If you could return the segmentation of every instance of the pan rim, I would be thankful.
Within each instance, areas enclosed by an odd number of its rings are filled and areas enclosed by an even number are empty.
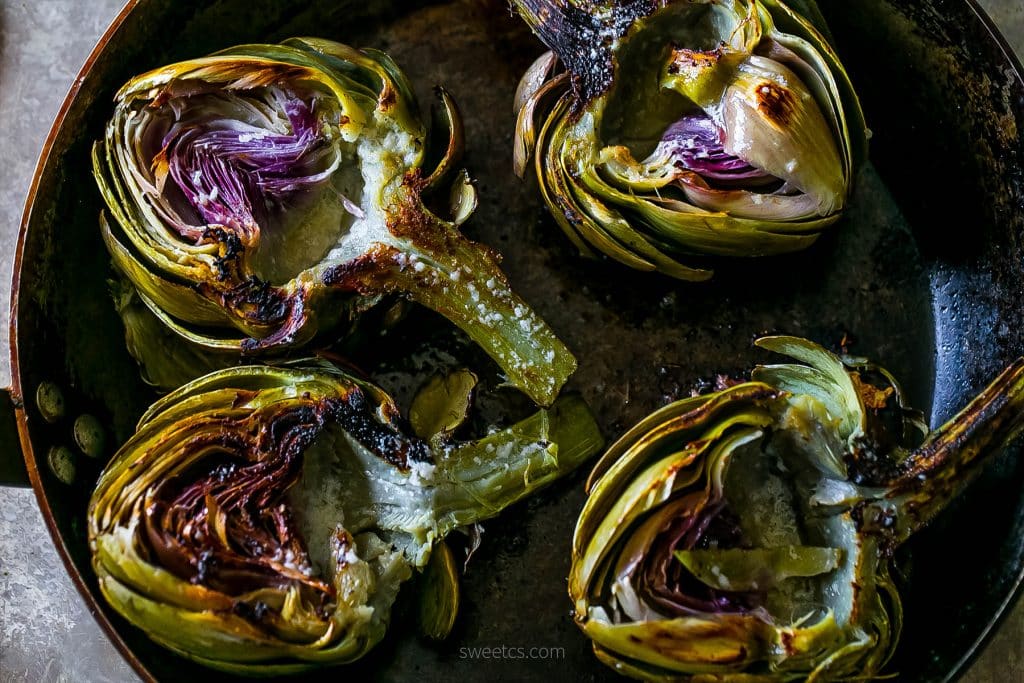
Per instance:
[[[26,196],[20,224],[14,262],[9,317],[9,334],[11,381],[11,390],[22,454],[34,494],[45,524],[67,574],[79,594],[83,598],[90,613],[122,657],[146,683],[156,683],[156,679],[127,644],[104,611],[104,607],[85,583],[85,578],[76,568],[59,530],[43,486],[36,456],[31,441],[19,359],[18,317],[23,260],[28,231],[35,213],[35,205],[41,180],[49,165],[59,132],[63,129],[67,116],[77,100],[86,79],[114,36],[125,22],[145,0],[126,0],[121,9],[105,30],[79,70],[56,115],[41,149]]]

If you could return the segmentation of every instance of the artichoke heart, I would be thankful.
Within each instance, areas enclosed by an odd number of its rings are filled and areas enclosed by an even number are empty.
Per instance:
[[[858,98],[829,41],[827,29],[813,0],[682,0],[614,2],[578,2],[574,0],[514,0],[515,7],[550,50],[525,74],[516,97],[515,171],[522,177],[532,155],[541,191],[554,219],[586,256],[598,252],[638,270],[657,271],[684,280],[707,280],[713,274],[703,263],[679,257],[754,257],[794,252],[810,246],[845,210],[859,165],[865,161],[867,132]]]
[[[756,344],[800,362],[756,367],[751,381],[664,407],[637,425],[609,449],[591,474],[588,498],[575,530],[569,588],[578,625],[591,640],[598,659],[624,674],[642,680],[742,681],[813,681],[866,680],[880,675],[898,643],[902,618],[900,596],[888,570],[894,549],[937,515],[1024,426],[1024,357],[1016,362],[946,425],[930,432],[920,414],[906,406],[899,386],[887,371],[862,359],[840,357],[811,342],[791,337],[766,337]]]
[[[425,441],[408,432],[393,401],[379,387],[350,377],[324,361],[303,361],[280,366],[246,366],[214,372],[162,398],[142,417],[135,435],[121,448],[101,476],[88,510],[88,538],[101,590],[113,608],[163,646],[212,668],[245,675],[287,675],[317,666],[353,662],[383,638],[392,605],[403,582],[430,565],[433,548],[453,529],[483,520],[573,469],[602,446],[601,436],[587,407],[579,398],[560,398],[553,407],[475,442]],[[454,619],[454,604],[445,619]]]
[[[406,297],[444,315],[485,349],[514,384],[541,405],[550,405],[575,367],[575,359],[541,319],[511,289],[498,264],[499,254],[462,236],[459,229],[476,208],[476,190],[459,164],[464,136],[456,104],[446,92],[438,88],[445,139],[430,140],[408,80],[385,53],[305,37],[274,45],[247,45],[157,69],[132,79],[117,94],[114,114],[93,152],[94,174],[109,211],[101,219],[103,237],[117,269],[136,287],[140,300],[181,340],[215,353],[266,355],[305,345],[317,338],[329,343],[346,334],[357,318],[390,294]],[[145,366],[154,354],[136,354],[148,378],[160,378],[168,373]]]

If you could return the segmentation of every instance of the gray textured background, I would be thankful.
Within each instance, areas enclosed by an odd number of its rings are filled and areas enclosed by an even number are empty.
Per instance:
[[[0,245],[0,349],[7,349],[9,287],[17,229],[25,196],[37,156],[55,113],[90,49],[123,3],[119,0],[1,0],[0,5]],[[137,680],[89,615],[66,575],[46,532],[31,491],[0,488],[0,683],[22,682],[85,681],[92,683]],[[1024,681],[1024,603],[1020,604],[966,678],[967,683]],[[981,0],[1019,54],[1024,55],[1024,3],[1020,0]],[[0,388],[9,384],[9,361],[5,352],[0,353]]]

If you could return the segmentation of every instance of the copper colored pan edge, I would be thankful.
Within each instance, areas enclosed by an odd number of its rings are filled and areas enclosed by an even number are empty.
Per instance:
[[[42,484],[38,461],[32,445],[24,401],[18,347],[18,307],[25,243],[41,178],[50,158],[57,137],[72,106],[95,63],[127,18],[142,4],[145,0],[129,0],[108,27],[84,63],[63,102],[45,141],[35,169],[24,206],[15,255],[10,314],[10,363],[12,379],[11,396],[14,406],[21,447],[28,475],[44,520],[62,561],[77,590],[86,603],[89,611],[122,656],[144,681],[155,683],[154,677],[124,642],[117,630],[102,611],[101,606],[90,591],[83,576],[75,566],[59,532]]]

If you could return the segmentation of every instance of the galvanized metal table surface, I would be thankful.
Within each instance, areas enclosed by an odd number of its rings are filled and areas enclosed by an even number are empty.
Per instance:
[[[7,349],[9,283],[21,209],[37,156],[52,119],[86,55],[122,4],[122,0],[3,0],[0,4],[0,348]],[[0,683],[27,681],[46,683],[53,681],[127,681],[138,680],[95,623],[64,572],[30,490],[0,489]],[[970,683],[1024,681],[1024,606],[1022,602],[1004,624],[998,635],[964,680]],[[1017,50],[1024,56],[1024,4],[1019,0],[980,0]],[[6,351],[0,354],[0,387],[9,384],[10,370]]]

